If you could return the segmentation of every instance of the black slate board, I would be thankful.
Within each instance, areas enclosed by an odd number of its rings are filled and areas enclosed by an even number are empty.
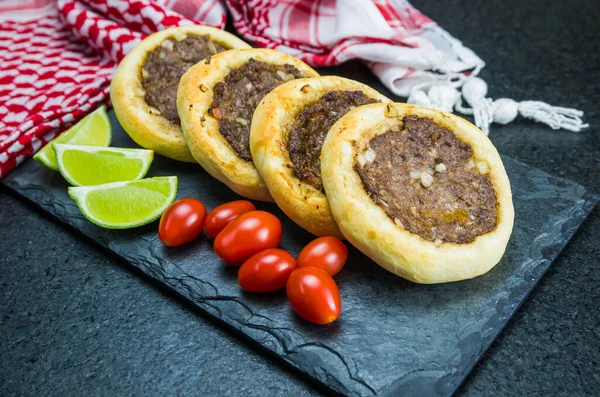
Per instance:
[[[61,176],[30,160],[1,180],[6,186],[182,296],[232,329],[334,391],[344,395],[360,396],[433,395],[446,396],[452,394],[536,284],[600,198],[574,182],[554,177],[504,156],[504,163],[512,183],[516,216],[513,234],[506,253],[501,262],[487,274],[473,280],[441,285],[424,286],[409,283],[386,272],[356,250],[351,249],[348,264],[336,278],[343,298],[343,313],[339,320],[328,326],[315,326],[300,319],[287,304],[284,291],[268,295],[246,294],[237,286],[235,269],[225,267],[213,253],[209,239],[203,238],[187,246],[171,249],[162,245],[156,235],[157,223],[133,230],[113,231],[98,228],[84,218],[66,192],[67,185]],[[148,176],[175,175],[179,177],[179,197],[197,197],[210,209],[221,203],[239,198],[226,187],[213,179],[197,165],[179,163],[157,156]],[[310,235],[295,225],[273,205],[258,203],[257,207],[273,212],[282,218],[285,233],[281,245],[295,255],[311,239]],[[135,147],[110,113],[114,126],[113,146]]]

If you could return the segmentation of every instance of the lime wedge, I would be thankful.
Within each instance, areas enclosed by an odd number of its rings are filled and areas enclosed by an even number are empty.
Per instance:
[[[103,185],[76,187],[69,187],[68,192],[71,198],[75,200],[84,216],[93,223],[104,228],[115,229],[123,229],[141,226],[149,223],[157,219],[175,199],[177,188],[177,176],[159,177],[143,179],[138,181],[118,182]]]
[[[109,148],[89,146],[82,146],[67,144],[54,144],[60,172],[71,185],[78,186],[88,186],[116,182],[137,180],[143,178],[147,172],[153,159],[153,151],[140,149]]]
[[[66,143],[76,145],[101,146],[105,147],[110,145],[112,134],[111,125],[104,105],[92,112],[77,123],[50,142],[34,156],[35,160],[53,170],[58,171],[58,167],[57,160],[53,144],[58,143]]]

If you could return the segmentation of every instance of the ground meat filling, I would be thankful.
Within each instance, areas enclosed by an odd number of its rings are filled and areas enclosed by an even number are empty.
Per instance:
[[[359,156],[355,168],[371,198],[378,204],[397,225],[438,245],[444,242],[463,244],[472,242],[476,237],[494,230],[497,223],[497,196],[489,177],[487,163],[474,161],[471,147],[457,138],[450,130],[442,127],[429,118],[406,116],[403,120],[404,128],[397,128],[371,139],[369,149]]]
[[[214,95],[212,107],[209,112],[219,120],[220,132],[239,157],[248,161],[252,161],[249,145],[250,126],[255,108],[267,93],[283,83],[297,78],[304,77],[300,71],[291,65],[275,65],[258,61],[251,59],[239,68],[231,70],[222,82],[217,83],[213,89]]]
[[[378,101],[368,97],[361,91],[331,91],[322,96],[317,102],[303,109],[297,118],[289,137],[288,146],[289,155],[293,165],[293,169],[299,179],[324,192],[320,170],[320,155],[322,146],[328,132],[335,122],[353,108]]]
[[[160,112],[163,117],[176,124],[180,123],[176,105],[177,90],[180,79],[186,70],[203,59],[228,49],[223,46],[210,40],[210,36],[195,36],[191,35],[180,41],[174,38],[167,39],[149,53],[142,71],[142,85],[145,91],[145,101]]]

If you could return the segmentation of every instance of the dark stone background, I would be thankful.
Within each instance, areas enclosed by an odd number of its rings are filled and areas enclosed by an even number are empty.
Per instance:
[[[241,342],[173,296],[9,194],[2,188],[0,192],[0,395],[189,395],[306,396],[322,394],[297,375]],[[583,133],[558,132],[522,119],[507,126],[493,126],[490,136],[501,152],[551,173],[577,181],[600,193],[599,83],[600,79],[600,8],[595,1],[576,0],[570,2],[498,0],[477,3],[464,0],[414,1],[415,5],[480,55],[488,63],[481,76],[489,83],[491,96],[543,100],[552,104],[582,108],[591,127]],[[600,215],[597,207],[583,226],[460,389],[458,395],[600,395],[600,267]],[[369,71],[357,63],[349,63],[336,70],[358,77]]]

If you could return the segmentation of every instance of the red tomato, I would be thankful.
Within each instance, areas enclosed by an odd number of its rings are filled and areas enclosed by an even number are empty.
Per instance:
[[[189,242],[196,238],[202,231],[206,217],[206,208],[200,201],[192,198],[185,198],[175,202],[169,206],[162,216],[159,224],[158,235],[160,240],[166,245],[172,247],[179,246]]]
[[[327,324],[336,320],[339,316],[341,312],[341,298],[337,285],[331,276],[321,269],[310,267],[304,267],[295,269],[288,279],[286,287],[287,297],[293,308],[300,316],[307,320],[317,324]]]
[[[216,253],[226,264],[233,266],[239,266],[253,255],[265,249],[277,247],[281,239],[282,233],[282,228],[281,223],[277,217],[265,211],[251,211],[241,215],[229,223],[215,238],[213,246]]]
[[[218,206],[209,212],[206,221],[206,226],[205,224],[206,232],[210,238],[214,238],[222,231],[225,226],[240,215],[247,212],[255,210],[255,206],[249,201],[243,200],[239,200],[226,203]]]
[[[348,248],[339,238],[332,236],[324,236],[314,240],[305,246],[300,253],[298,257],[298,267],[314,267],[323,270],[332,276],[338,273],[344,265],[348,256]]]
[[[254,255],[244,262],[240,268],[238,274],[238,281],[241,288],[249,292],[263,293],[266,292],[272,292],[285,287],[288,277],[296,267],[296,261],[292,255],[282,249],[276,248],[270,248],[262,251]]]

